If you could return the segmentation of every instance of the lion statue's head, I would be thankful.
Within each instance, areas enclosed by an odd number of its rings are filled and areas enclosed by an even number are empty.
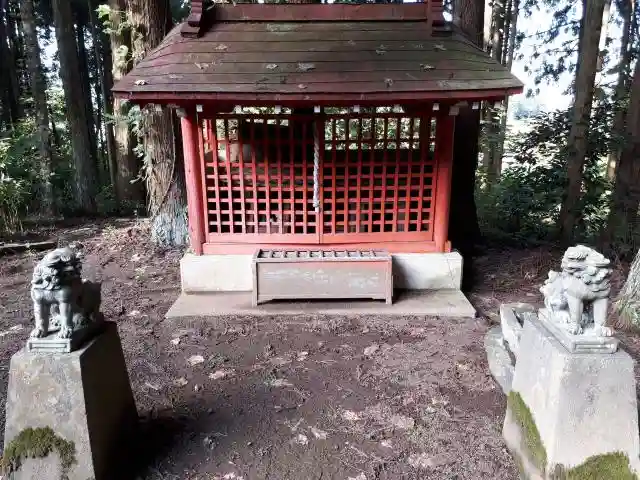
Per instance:
[[[578,245],[567,249],[563,257],[561,265],[562,271],[564,275],[574,277],[580,279],[590,290],[595,291],[605,290],[610,288],[610,276],[613,270],[610,268],[610,260],[591,248],[583,245]]]
[[[47,290],[54,290],[63,287],[73,281],[81,278],[81,263],[75,251],[68,247],[60,248],[47,253],[44,257],[34,268],[32,280],[32,288]]]

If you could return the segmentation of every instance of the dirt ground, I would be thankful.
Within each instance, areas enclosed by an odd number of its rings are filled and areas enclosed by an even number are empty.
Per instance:
[[[452,479],[517,479],[517,472],[499,434],[506,401],[488,372],[483,346],[483,335],[497,316],[499,302],[516,300],[539,303],[538,288],[550,266],[558,264],[561,252],[539,251],[488,251],[474,263],[482,282],[468,295],[480,313],[477,319],[464,321],[441,318],[326,317],[252,318],[165,320],[164,315],[179,293],[178,262],[182,251],[150,249],[146,227],[142,221],[112,221],[40,232],[43,237],[58,238],[61,245],[72,242],[83,252],[85,277],[103,282],[103,312],[118,324],[144,434],[140,441],[144,444],[139,479],[349,480]],[[30,252],[0,258],[0,422],[4,422],[4,408],[10,356],[23,346],[31,326],[29,284],[33,265],[43,254]],[[639,351],[635,337],[625,337],[629,349]]]

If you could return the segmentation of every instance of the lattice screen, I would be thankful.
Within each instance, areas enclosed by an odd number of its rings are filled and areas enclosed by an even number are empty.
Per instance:
[[[328,108],[322,115],[293,115],[289,111],[267,114],[250,113],[221,115],[203,122],[201,147],[205,160],[206,209],[209,241],[295,243],[334,243],[343,241],[421,240],[432,240],[435,123],[428,116],[416,117],[388,109],[357,113]],[[319,202],[318,213],[314,207],[314,181]],[[317,161],[317,172],[314,176],[314,144]]]
[[[378,113],[376,117],[363,114],[354,119],[352,114],[328,114],[325,129],[331,133],[325,136],[325,152],[322,170],[324,233],[330,235],[353,233],[398,233],[431,231],[434,172],[433,153],[435,128],[429,117],[420,118],[392,112]]]

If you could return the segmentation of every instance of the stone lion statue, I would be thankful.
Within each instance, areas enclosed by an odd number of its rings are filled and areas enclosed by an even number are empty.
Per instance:
[[[35,321],[35,327],[29,336],[37,338],[46,337],[50,332],[58,331],[57,338],[70,338],[75,331],[87,326],[91,322],[96,322],[104,320],[100,312],[101,294],[101,284],[90,282],[82,279],[81,274],[82,263],[73,249],[66,247],[54,250],[46,254],[34,269],[31,285],[31,297],[33,301]]]
[[[566,250],[561,263],[562,272],[550,271],[548,278],[540,289],[544,296],[544,302],[551,320],[574,335],[585,334],[600,336],[612,336],[613,330],[606,326],[607,313],[610,290],[610,261],[598,252],[584,245],[577,245]]]

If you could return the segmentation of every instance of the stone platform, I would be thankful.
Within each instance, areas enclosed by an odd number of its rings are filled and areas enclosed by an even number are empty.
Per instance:
[[[167,318],[175,318],[205,316],[237,316],[241,315],[256,316],[291,315],[377,315],[400,316],[439,316],[453,318],[475,318],[475,309],[460,290],[452,289],[444,290],[419,290],[397,291],[392,304],[388,305],[383,302],[366,300],[346,301],[331,301],[297,302],[275,301],[253,307],[251,292],[225,292],[190,294],[182,293],[167,313]]]
[[[620,471],[638,471],[640,450],[638,431],[638,415],[633,360],[623,349],[613,353],[570,353],[535,316],[530,316],[524,324],[512,385],[508,398],[503,434],[508,447],[515,456],[525,478],[536,479],[563,478],[570,473],[569,478],[629,478],[609,476],[612,463],[618,465]],[[608,465],[605,476],[579,476],[587,469],[604,468]]]
[[[136,431],[137,414],[116,323],[106,322],[102,333],[82,348],[71,353],[58,354],[28,352],[25,347],[11,358],[7,397],[5,439],[5,457],[14,440],[27,450],[35,448],[30,443],[49,442],[50,452],[45,458],[22,458],[19,467],[10,478],[17,480],[59,480],[64,477],[70,480],[110,480],[123,477],[117,470],[125,466],[128,441]],[[29,428],[36,429],[30,439],[26,433],[33,433]]]

